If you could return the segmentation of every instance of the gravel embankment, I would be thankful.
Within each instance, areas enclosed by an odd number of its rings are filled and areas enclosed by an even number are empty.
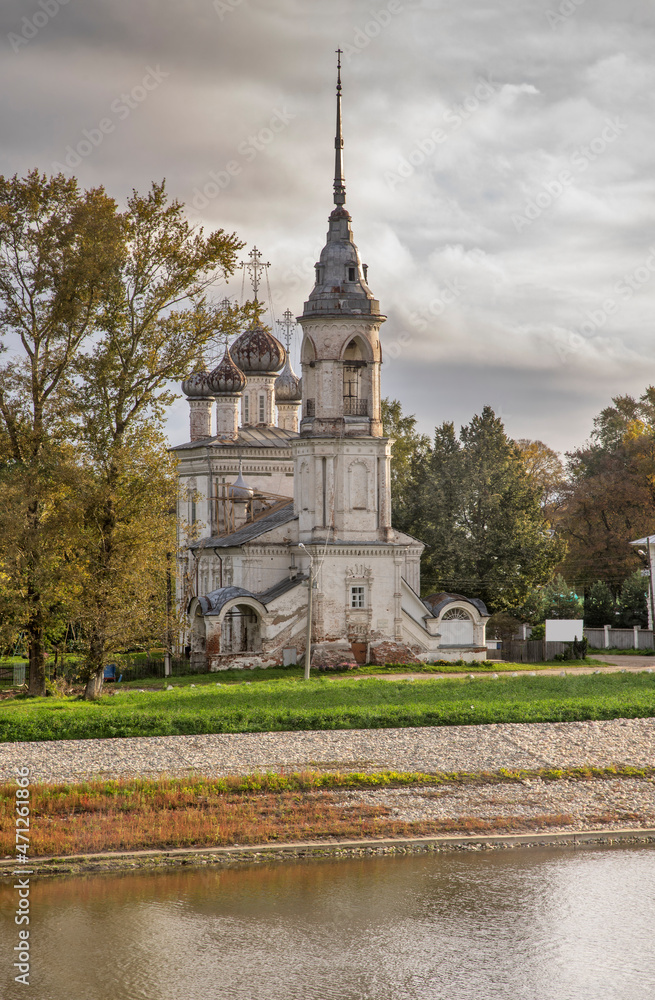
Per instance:
[[[495,831],[504,830],[560,832],[572,829],[583,831],[598,829],[655,829],[655,780],[651,778],[634,778],[546,781],[536,778],[519,782],[508,783],[445,786],[434,788],[397,788],[331,792],[340,808],[358,810],[362,805],[389,808],[389,820],[413,823],[433,822],[462,824],[464,820],[479,820]]]
[[[76,781],[93,777],[175,776],[195,772],[211,776],[284,769],[303,770],[378,771],[376,770],[470,772],[557,767],[629,765],[643,767],[655,765],[655,719],[644,719],[542,724],[502,724],[477,726],[178,736],[0,744],[0,781],[12,780],[17,766],[30,766],[33,781],[55,782]]]

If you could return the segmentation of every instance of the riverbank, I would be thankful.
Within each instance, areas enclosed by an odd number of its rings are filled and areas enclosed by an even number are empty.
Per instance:
[[[655,718],[585,722],[273,733],[250,733],[3,744],[0,748],[0,780],[10,784],[20,766],[31,770],[30,861],[39,872],[114,870],[163,864],[202,864],[207,851],[221,864],[285,851],[295,857],[375,850],[402,851],[427,838],[433,849],[494,842],[543,843],[555,835],[562,844],[588,834],[607,843],[622,835],[649,838],[655,827]],[[4,788],[2,871],[13,868],[13,789]]]
[[[475,836],[460,836],[330,841],[256,845],[241,847],[201,849],[191,848],[164,851],[108,852],[59,858],[38,859],[30,865],[36,877],[59,877],[69,875],[112,874],[162,870],[186,866],[199,867],[228,867],[313,860],[331,860],[351,858],[397,856],[449,852],[472,852],[526,848],[544,848],[561,847],[576,850],[586,847],[623,847],[655,844],[655,828],[644,829],[593,830],[542,834]],[[10,877],[15,865],[0,860],[0,877]]]
[[[311,850],[341,850],[345,843],[380,846],[381,840],[393,840],[398,850],[403,843],[428,838],[433,845],[455,836],[457,843],[509,837],[541,838],[556,835],[568,839],[590,834],[610,840],[628,829],[631,836],[655,830],[655,770],[626,767],[484,773],[429,774],[390,772],[375,774],[271,774],[213,780],[201,778],[90,782],[74,785],[34,785],[30,788],[29,867],[41,871],[77,870],[80,865],[138,866],[171,857],[184,864],[184,848],[196,855],[218,851],[217,862],[240,851],[277,850],[282,843],[285,851]],[[3,786],[0,809],[0,871],[15,868],[13,787]]]

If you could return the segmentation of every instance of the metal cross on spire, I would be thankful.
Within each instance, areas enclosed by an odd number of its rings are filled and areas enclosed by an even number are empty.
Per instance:
[[[269,262],[261,262],[261,253],[255,245],[249,255],[249,260],[241,262],[239,266],[247,269],[254,293],[254,301],[258,303],[258,292],[261,281],[261,271],[266,272],[267,268],[271,266]]]
[[[334,190],[333,198],[335,205],[340,206],[345,204],[346,196],[343,166],[343,143],[341,113],[341,92],[342,88],[340,72],[341,68],[341,57],[342,51],[339,47],[336,51],[338,58],[338,66],[336,94],[337,98],[336,130],[335,141],[335,167]]]
[[[290,345],[292,334],[292,328],[295,328],[297,324],[294,319],[292,312],[288,307],[283,314],[283,319],[277,321],[277,325],[283,330],[283,337],[284,337],[287,354],[289,353]]]

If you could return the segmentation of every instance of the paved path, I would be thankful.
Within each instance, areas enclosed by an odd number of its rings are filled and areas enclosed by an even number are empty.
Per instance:
[[[655,719],[619,720],[596,722],[518,724],[366,730],[177,736],[0,744],[0,780],[11,780],[17,766],[30,766],[33,781],[75,781],[95,776],[182,775],[194,772],[212,776],[281,769],[443,771],[496,771],[501,768],[530,769],[553,767],[631,765],[652,767],[655,763]]]
[[[603,656],[598,655],[592,658],[603,662],[584,666],[567,666],[565,661],[559,665],[547,668],[534,668],[534,672],[539,675],[555,676],[565,673],[569,675],[620,672],[655,672],[655,656],[650,657],[625,655]],[[371,676],[381,679],[396,680],[405,679],[464,678],[472,674],[478,677],[489,677],[493,672],[488,669],[476,671],[475,666],[460,672],[439,673],[435,672],[416,672],[361,675],[352,679],[364,679]],[[522,664],[516,671],[500,670],[498,676],[524,676],[532,670],[529,664]],[[333,678],[341,680],[341,676]]]

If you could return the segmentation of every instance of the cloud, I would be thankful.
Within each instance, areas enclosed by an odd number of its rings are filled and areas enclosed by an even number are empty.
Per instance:
[[[513,433],[571,447],[587,436],[594,415],[618,392],[638,392],[655,377],[651,334],[655,281],[645,281],[626,299],[614,290],[623,278],[643,265],[654,237],[653,125],[655,82],[653,21],[644,5],[601,0],[580,4],[565,22],[552,26],[546,13],[559,3],[529,4],[515,0],[458,4],[441,0],[402,0],[394,7],[355,0],[318,4],[313,0],[111,0],[43,0],[54,12],[17,51],[9,36],[23,34],[44,5],[6,0],[0,11],[0,34],[6,49],[0,65],[0,173],[22,173],[35,166],[46,171],[100,122],[116,99],[139,84],[148,66],[160,66],[168,76],[75,168],[84,187],[102,183],[119,200],[163,177],[199,223],[235,231],[271,259],[270,280],[279,313],[288,306],[298,315],[312,285],[313,263],[324,239],[331,200],[334,112],[334,48],[345,48],[343,79],[346,182],[356,241],[369,268],[370,283],[388,317],[382,333],[389,355],[384,371],[384,390],[404,400],[427,429],[450,415],[463,423],[488,400],[510,411]],[[196,195],[231,163],[240,167],[205,205]],[[171,410],[170,432],[178,441],[186,435],[185,403]],[[268,141],[251,144],[285,108],[292,118]],[[618,303],[598,327],[581,332],[610,296]],[[412,169],[394,185],[387,178],[404,160]],[[241,274],[216,293],[240,294]],[[516,226],[530,203],[539,209],[527,226]],[[616,121],[625,125],[603,146],[603,131]]]

